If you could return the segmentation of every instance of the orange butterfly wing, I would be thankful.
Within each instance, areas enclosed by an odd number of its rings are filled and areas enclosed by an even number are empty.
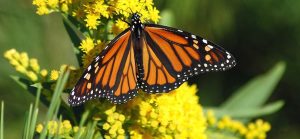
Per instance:
[[[196,74],[202,73],[210,71],[223,71],[235,66],[236,63],[234,57],[228,52],[222,48],[198,36],[193,35],[187,32],[183,31],[177,29],[159,25],[150,24],[146,24],[144,30],[142,41],[142,57],[141,64],[143,67],[143,71],[139,72],[140,77],[139,82],[140,82],[139,87],[145,91],[151,93],[168,92],[178,87],[190,77]]]
[[[84,102],[91,99],[103,97],[101,98],[106,98],[114,103],[124,103],[135,96],[137,93],[137,89],[136,66],[134,50],[131,32],[127,29],[108,44],[107,48],[100,53],[88,67],[84,72],[82,76],[72,90],[69,98],[69,102],[72,106],[79,105]]]

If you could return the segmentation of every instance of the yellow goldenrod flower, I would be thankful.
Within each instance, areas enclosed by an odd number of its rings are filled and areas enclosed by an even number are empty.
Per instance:
[[[124,137],[125,130],[124,130],[122,126],[125,118],[119,118],[125,116],[117,112],[115,112],[115,106],[105,111],[105,113],[107,116],[107,122],[103,124],[103,126],[102,128],[107,131],[108,131],[106,135],[105,133],[106,138],[109,138]]]
[[[69,120],[65,120],[62,122],[62,126],[65,132],[69,133],[72,129],[72,126]]]
[[[109,123],[105,123],[104,122],[103,127],[104,130],[108,130],[110,127]]]
[[[32,4],[38,6],[45,6],[46,5],[46,1],[44,0],[33,0]]]
[[[46,69],[42,69],[40,72],[41,76],[46,77],[48,75],[48,71]]]
[[[129,13],[137,13],[135,12],[141,13],[141,21],[144,22],[148,20],[148,21],[152,21],[157,22],[159,18],[158,13],[160,12],[154,8],[153,7],[153,1],[151,0],[119,0],[115,5],[116,8],[115,9],[116,13],[123,15],[126,19],[127,18],[132,15]]]
[[[216,119],[214,115],[214,112],[212,110],[208,110],[207,113],[207,118],[208,124],[213,125],[216,123]]]
[[[137,107],[139,111],[138,115],[139,114],[137,122],[135,126],[139,125],[139,128],[155,137],[169,136],[174,138],[178,137],[183,138],[190,138],[205,139],[206,137],[205,133],[206,127],[206,120],[204,116],[202,111],[202,107],[198,103],[198,98],[196,95],[197,90],[196,86],[190,86],[184,83],[181,87],[167,94],[155,95],[151,95],[150,98],[143,96],[143,100],[135,106],[130,107]]]
[[[159,12],[155,7],[150,6],[149,8],[148,6],[149,15],[150,19],[155,23],[158,23],[159,19],[160,19]]]
[[[110,17],[109,16],[109,12],[107,11],[108,5],[106,5],[104,4],[104,0],[96,0],[94,5],[93,6],[93,12],[98,13],[102,16],[106,18]]]
[[[19,60],[22,66],[26,68],[28,67],[29,63],[29,61],[28,54],[24,52],[21,52],[20,55],[20,59]]]
[[[42,124],[38,124],[36,127],[36,131],[37,133],[41,133],[43,129],[43,125]]]
[[[90,14],[89,13],[86,17],[86,19],[84,21],[86,22],[86,26],[90,29],[97,29],[97,27],[100,23],[100,21],[98,21],[99,17],[98,15]]]
[[[118,134],[117,139],[126,139],[124,135],[119,135]]]
[[[143,139],[143,134],[142,134],[135,130],[131,130],[130,133],[130,138],[135,139]]]
[[[54,8],[58,7],[59,0],[47,0],[47,4],[52,8]]]
[[[31,79],[29,80],[36,81],[38,80],[38,76],[32,71],[29,71],[27,74],[27,76]]]
[[[125,119],[125,116],[122,114],[120,114],[118,118],[122,123]]]
[[[57,80],[59,76],[59,71],[55,70],[52,70],[50,75],[50,79],[53,80]]]
[[[48,135],[48,136],[52,136],[57,134],[60,135],[61,138],[69,138],[75,135],[76,132],[80,131],[84,131],[84,128],[86,127],[82,127],[81,129],[77,126],[72,127],[72,126],[69,120],[63,120],[62,122],[51,120],[53,121],[49,121],[45,130],[48,130],[46,131]],[[40,124],[39,123],[36,127],[36,131],[37,133],[41,133],[44,127],[44,125]]]
[[[55,134],[57,130],[58,124],[56,121],[49,121],[47,125],[47,129],[49,134],[54,135]]]
[[[67,4],[65,3],[64,2],[61,6],[61,8],[62,12],[67,13],[69,10],[69,8]]]
[[[79,127],[78,126],[74,126],[73,129],[74,134],[75,133],[79,131]]]
[[[81,40],[83,41],[81,42],[79,48],[85,53],[89,53],[90,51],[91,50],[95,47],[93,39],[92,39],[89,37],[88,36],[85,40]]]
[[[42,6],[37,8],[37,12],[35,12],[39,15],[43,15],[51,13],[50,12],[50,11],[46,6]]]
[[[34,82],[38,82],[40,78],[45,78],[47,74],[47,70],[43,69],[41,72],[40,67],[40,66],[37,59],[35,58],[29,58],[28,54],[25,52],[19,52],[14,49],[10,49],[4,53],[4,56],[16,70],[17,71],[21,73],[27,77],[32,81]]]
[[[28,73],[26,68],[20,65],[17,65],[15,66],[16,70],[17,71],[26,75],[28,74],[26,73]]]
[[[208,110],[206,115],[208,120],[209,126],[207,126],[213,128],[217,128],[221,131],[226,131],[233,134],[231,135],[233,135],[237,134],[247,139],[265,139],[266,137],[266,133],[270,130],[270,126],[269,123],[262,121],[264,120],[259,119],[254,122],[249,123],[246,125],[243,123],[237,120],[236,120],[233,119],[229,116],[224,115],[221,119],[217,120],[216,121],[216,117],[214,115],[212,110]],[[214,119],[214,122],[210,122],[209,119]]]
[[[38,60],[34,58],[33,58],[29,60],[30,67],[36,72],[38,73],[40,71],[40,67],[38,63]]]

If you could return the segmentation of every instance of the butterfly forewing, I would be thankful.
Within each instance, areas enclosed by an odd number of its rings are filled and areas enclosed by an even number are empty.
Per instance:
[[[137,94],[136,86],[137,84],[134,51],[132,40],[131,32],[127,29],[108,44],[107,48],[100,53],[93,61],[84,72],[82,76],[72,90],[69,99],[69,103],[73,106],[83,103],[87,100],[102,97],[107,99],[114,103],[123,103],[127,101],[131,98]]]
[[[190,77],[196,74],[212,71],[221,71],[229,69],[235,65],[235,60],[231,54],[222,48],[200,37],[178,29],[163,26],[152,24],[146,24],[144,30],[143,41],[142,51],[143,49],[142,58],[142,63],[144,71],[141,76],[140,82],[140,88],[149,93],[167,92],[174,89],[178,87],[185,81]]]

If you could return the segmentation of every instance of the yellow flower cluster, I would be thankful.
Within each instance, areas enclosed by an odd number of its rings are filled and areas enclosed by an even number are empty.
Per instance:
[[[129,133],[133,136],[151,136],[159,138],[185,138],[206,139],[205,131],[206,129],[206,118],[204,117],[202,107],[198,103],[198,98],[196,94],[197,90],[195,85],[190,86],[185,82],[181,87],[167,94],[155,95],[151,95],[150,98],[145,96],[139,97],[140,101],[136,103],[132,104],[133,109],[137,108],[138,112],[136,116],[137,119],[134,127],[130,128],[133,130]],[[136,111],[132,111],[133,114]]]
[[[97,29],[99,25],[104,22],[106,24],[107,19],[114,19],[115,16],[121,16],[125,20],[130,17],[132,13],[138,13],[142,15],[141,18],[142,21],[151,21],[157,23],[159,19],[159,12],[154,6],[152,0],[107,0],[109,1],[101,0],[86,1],[70,0],[33,0],[33,5],[37,6],[37,14],[41,15],[48,14],[55,11],[66,13],[76,18],[79,22],[84,23],[87,28],[91,30],[93,29]],[[124,22],[118,19],[115,25],[122,30],[129,26]]]
[[[102,102],[94,101],[87,104],[87,108],[97,108],[98,110],[97,117],[103,121],[102,128],[105,138],[124,138],[124,135],[129,135],[132,139],[153,138],[186,138],[205,139],[207,138],[205,133],[207,125],[206,120],[204,116],[202,107],[198,102],[198,98],[196,94],[197,90],[196,85],[189,86],[186,82],[181,87],[167,94],[151,95],[140,93],[134,100],[122,105],[114,105],[107,101]]]
[[[219,129],[221,131],[228,131],[234,134],[236,133],[242,136],[247,139],[264,139],[266,138],[266,134],[270,129],[271,127],[269,123],[262,121],[264,120],[259,119],[254,122],[249,123],[246,125],[243,123],[237,120],[233,120],[232,118],[228,116],[224,116],[219,120],[218,121],[214,115],[214,113],[212,110],[208,110],[206,115],[208,124],[209,126],[207,127],[211,127]]]
[[[159,12],[153,5],[153,0],[118,0],[118,2],[116,2],[114,6],[116,7],[115,10],[115,12],[122,15],[126,18],[130,17],[132,13],[138,13],[143,16],[141,16],[141,21],[143,22],[151,20],[152,21],[155,23],[157,23],[160,17],[158,16]]]
[[[46,131],[48,136],[53,136],[58,134],[61,138],[68,138],[72,137],[76,133],[79,131],[79,127],[77,126],[72,127],[72,126],[69,120],[65,120],[61,122],[59,122],[52,120],[54,121],[49,121],[46,128],[47,129],[43,129],[46,127],[42,124],[38,124],[36,127],[36,132],[38,133],[42,133],[43,130],[48,130]],[[83,128],[80,130],[84,130],[84,128]]]
[[[271,127],[269,123],[267,122],[262,121],[264,120],[259,119],[257,120],[253,123],[249,123],[247,126],[248,131],[246,135],[245,134],[246,139],[265,139],[267,137],[266,134],[269,130],[270,132]]]
[[[16,70],[24,75],[30,79],[30,80],[35,82],[39,80],[37,79],[44,79],[47,77],[48,73],[49,72],[45,69],[43,69],[41,70],[37,59],[33,58],[29,58],[27,53],[23,52],[19,52],[14,49],[9,49],[11,50],[7,50],[4,54],[4,56]]]
[[[105,111],[105,113],[107,117],[106,121],[103,125],[103,129],[107,132],[106,133],[104,136],[105,139],[117,138],[118,139],[124,139],[125,137],[125,131],[122,126],[125,120],[125,116],[122,114],[115,111],[116,109],[116,107],[114,106],[109,109]]]
[[[32,4],[36,6],[37,6],[37,11],[36,13],[40,15],[43,15],[48,14],[52,12],[59,11],[66,12],[64,13],[68,12],[68,5],[72,3],[72,0],[33,0]]]
[[[41,69],[37,59],[35,58],[29,58],[27,53],[25,52],[18,52],[18,51],[14,49],[9,49],[11,50],[7,50],[4,54],[4,56],[16,70],[24,75],[32,81],[35,82],[44,81],[49,79],[53,81],[58,79],[59,75],[59,71],[57,70],[52,70],[49,75],[49,71],[45,69]],[[72,66],[68,67],[73,70],[76,69]],[[62,65],[62,67],[67,67],[67,65]]]

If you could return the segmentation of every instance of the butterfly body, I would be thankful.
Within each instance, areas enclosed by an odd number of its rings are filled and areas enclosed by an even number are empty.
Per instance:
[[[211,71],[223,71],[235,66],[235,59],[231,54],[221,47],[200,37],[178,29],[154,24],[142,24],[139,15],[136,13],[132,15],[130,27],[124,31],[109,43],[107,47],[101,52],[84,72],[78,82],[72,90],[69,98],[69,102],[71,106],[79,105],[90,99],[99,98],[106,98],[112,102],[117,104],[124,103],[136,96],[139,88],[148,93],[155,93],[168,92],[178,87],[184,82],[194,75]]]

